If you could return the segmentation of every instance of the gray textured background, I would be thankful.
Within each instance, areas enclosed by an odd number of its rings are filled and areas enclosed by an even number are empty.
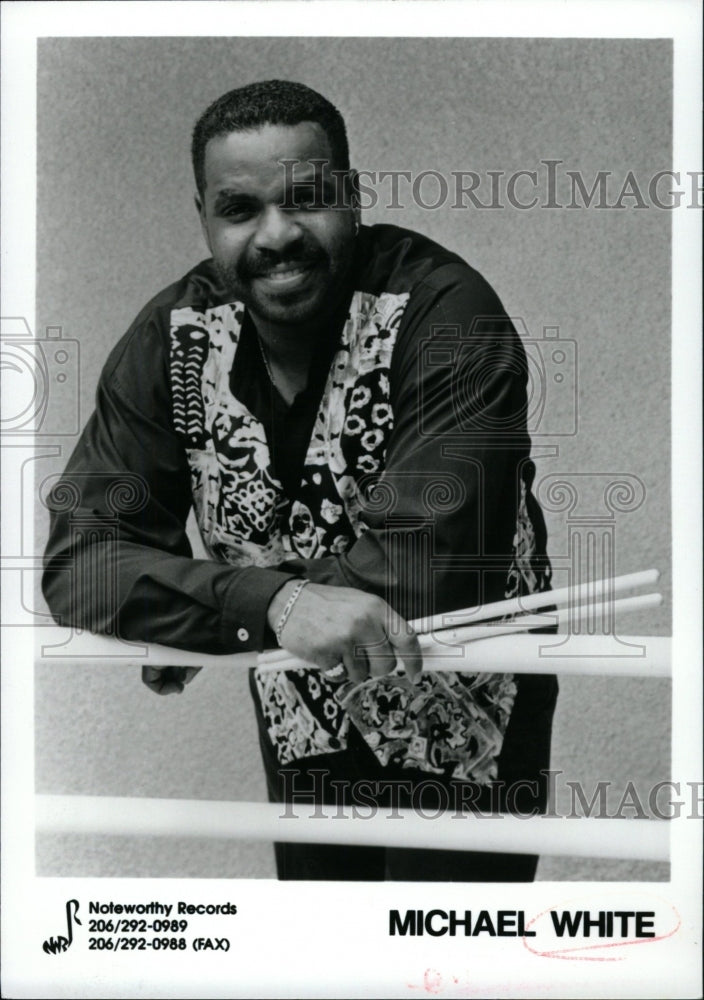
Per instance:
[[[147,299],[206,255],[194,207],[188,148],[192,123],[209,102],[229,88],[267,77],[293,78],[318,89],[338,105],[346,118],[354,163],[364,169],[512,171],[539,168],[540,159],[562,159],[564,169],[581,170],[590,184],[599,169],[613,171],[616,195],[628,170],[645,180],[671,163],[671,45],[666,41],[425,39],[82,39],[40,40],[38,67],[38,263],[37,328],[55,324],[81,345],[80,393],[65,396],[86,420],[105,355]],[[512,315],[523,317],[533,338],[549,325],[577,343],[579,362],[579,434],[559,440],[559,456],[538,458],[539,475],[582,472],[631,473],[643,481],[647,499],[637,511],[616,518],[617,572],[659,566],[669,596],[670,218],[661,210],[426,210],[410,207],[402,213],[375,209],[365,222],[389,221],[420,230],[458,252],[488,278]],[[204,670],[182,697],[158,698],[142,686],[137,668],[95,666],[85,663],[36,669],[36,787],[39,792],[264,800],[265,793],[245,679],[231,671]],[[614,782],[609,802],[615,808],[629,779],[643,794],[656,781],[669,777],[670,686],[665,681],[565,678],[554,725],[553,766],[591,791],[599,779]],[[270,877],[274,865],[269,845],[47,836],[38,838],[37,871],[42,875]],[[667,866],[543,858],[539,878],[614,879],[667,877]],[[622,633],[670,634],[668,599],[660,611],[624,619]],[[550,551],[559,565],[567,534],[563,515],[549,516]],[[61,468],[70,447],[64,438],[62,459],[37,463],[38,479]],[[38,511],[37,544],[42,547],[46,532],[45,511]]]

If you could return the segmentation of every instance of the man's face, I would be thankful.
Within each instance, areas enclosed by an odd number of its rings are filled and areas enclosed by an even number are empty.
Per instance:
[[[319,207],[339,204],[330,147],[324,130],[316,123],[304,122],[294,126],[267,125],[252,131],[236,132],[209,140],[205,153],[205,188],[202,200],[197,200],[204,234],[226,292],[243,302],[259,322],[287,327],[314,326],[325,321],[345,293],[353,252],[356,220],[352,208]],[[328,161],[322,169],[311,164],[311,159]],[[296,166],[282,167],[281,160],[296,161]]]

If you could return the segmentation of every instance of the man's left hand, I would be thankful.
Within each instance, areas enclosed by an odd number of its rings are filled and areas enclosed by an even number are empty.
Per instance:
[[[167,695],[173,693],[182,693],[185,687],[202,668],[198,667],[184,667],[176,666],[156,667],[146,665],[142,666],[142,682],[158,695]]]

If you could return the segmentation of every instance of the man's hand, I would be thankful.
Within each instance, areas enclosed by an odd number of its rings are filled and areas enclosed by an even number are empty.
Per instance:
[[[388,674],[395,668],[397,659],[402,659],[408,676],[415,677],[422,670],[422,656],[416,632],[382,599],[356,589],[310,583],[300,592],[281,634],[282,645],[293,654],[326,670],[343,663],[350,678],[359,683],[369,676],[378,677]],[[274,596],[266,613],[269,625],[273,631],[297,582],[290,580]]]
[[[160,695],[183,692],[184,688],[202,668],[198,667],[184,667],[176,666],[156,667],[145,665],[142,668],[142,680],[151,690]]]

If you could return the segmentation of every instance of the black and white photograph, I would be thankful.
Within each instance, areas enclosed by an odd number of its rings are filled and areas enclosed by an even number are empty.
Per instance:
[[[359,0],[3,4],[2,607],[3,671],[3,994],[12,997],[696,997],[701,995],[701,564],[701,233],[700,8],[689,0],[598,3]]]

